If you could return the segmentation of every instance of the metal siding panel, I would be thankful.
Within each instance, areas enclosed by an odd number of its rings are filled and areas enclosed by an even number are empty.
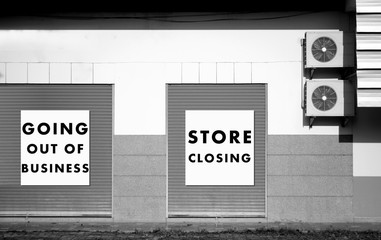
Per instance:
[[[356,12],[359,13],[381,13],[381,2],[378,0],[356,0]]]
[[[357,73],[357,81],[358,79],[357,87],[360,88],[381,88],[381,70],[358,70]]]
[[[357,103],[357,107],[381,107],[381,97],[379,93],[381,90],[381,83],[380,79],[381,73],[378,69],[381,69],[381,33],[381,21],[381,2],[377,0],[356,0],[356,10],[358,14],[356,15],[357,35],[356,33],[357,63],[357,83],[358,88]],[[360,88],[369,88],[372,92],[362,89]]]
[[[356,16],[357,28],[357,32],[381,32],[381,14],[357,14]]]
[[[266,84],[202,84],[196,85],[185,84],[181,85],[168,85],[167,102],[167,126],[168,148],[168,216],[265,216],[265,194],[266,138],[267,134],[266,125],[267,107],[266,88]],[[255,186],[185,186],[185,145],[184,141],[185,127],[185,110],[255,110]]]
[[[381,69],[381,51],[357,51],[357,69]]]
[[[7,85],[0,85],[0,204],[0,215],[56,215],[65,216],[94,214],[111,216],[112,194],[112,85],[47,85],[43,84],[29,85]],[[20,110],[90,110],[91,129],[90,134],[90,186],[20,186]]]
[[[358,102],[358,107],[381,107],[381,89],[359,89],[357,90]]]
[[[356,37],[356,44],[357,50],[381,50],[381,34],[357,34]]]

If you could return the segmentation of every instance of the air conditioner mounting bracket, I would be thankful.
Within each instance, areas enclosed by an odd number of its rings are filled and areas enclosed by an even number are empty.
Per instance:
[[[316,117],[309,117],[309,128],[311,129],[314,121]]]
[[[348,124],[350,119],[348,118],[350,117],[342,117],[341,120],[341,126],[344,127],[348,125],[346,124]]]
[[[313,78],[314,73],[316,69],[317,68],[310,68],[310,80],[314,79]]]
[[[350,120],[350,118],[345,116],[346,117],[341,117],[340,122],[341,127],[343,127],[343,128],[347,126]],[[311,129],[313,125],[314,121],[317,118],[314,116],[310,117],[309,118],[309,128]]]

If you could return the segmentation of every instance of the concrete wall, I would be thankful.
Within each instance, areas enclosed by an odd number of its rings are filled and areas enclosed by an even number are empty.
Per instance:
[[[269,135],[268,140],[268,176],[267,180],[268,192],[267,206],[268,212],[268,221],[293,221],[316,222],[348,222],[353,221],[352,204],[353,191],[352,174],[352,136],[340,136],[335,135],[327,136],[297,136]]]
[[[117,222],[126,222],[130,221],[139,222],[164,222],[166,217],[166,137],[161,135],[159,136],[146,136],[142,135],[136,136],[132,136],[119,135],[114,137],[114,152],[113,175],[113,219]]]
[[[268,139],[267,201],[268,221],[339,222],[353,222],[352,202],[353,194],[352,171],[352,136],[348,135],[340,136],[300,136],[270,135]],[[113,214],[114,221],[149,221],[156,222],[165,221],[166,217],[166,137],[162,135],[158,136],[138,135],[132,136],[114,136],[114,167]]]
[[[354,221],[377,221],[377,222],[381,221],[381,177],[371,177],[354,177],[353,181],[354,187],[353,207],[354,217]]]

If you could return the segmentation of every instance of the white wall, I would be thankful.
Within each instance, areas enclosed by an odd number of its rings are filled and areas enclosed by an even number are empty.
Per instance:
[[[165,83],[268,83],[268,134],[326,134],[351,133],[351,126],[339,130],[338,124],[326,126],[315,126],[311,129],[303,124],[303,113],[301,108],[302,50],[300,42],[307,30],[58,30],[51,31],[47,30],[2,30],[0,34],[0,82],[17,83],[115,83],[115,134],[165,134]]]

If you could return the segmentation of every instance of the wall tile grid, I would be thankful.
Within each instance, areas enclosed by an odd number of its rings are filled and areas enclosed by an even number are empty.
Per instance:
[[[347,222],[353,220],[352,205],[353,192],[352,175],[352,142],[340,142],[340,137],[331,135],[309,136],[296,135],[294,136],[268,135],[268,176],[267,180],[268,192],[268,221],[293,221],[316,222]]]
[[[161,222],[165,221],[166,215],[166,150],[165,136],[130,136],[114,135],[114,142],[113,189],[113,217],[115,222],[123,221],[127,222],[132,221],[137,222]]]
[[[118,67],[122,65],[139,65],[138,68],[149,69],[151,65],[167,65],[162,63],[105,63],[82,63],[68,62],[64,63],[54,62],[39,63],[35,62],[14,63],[8,62],[6,63],[0,63],[0,83],[89,83],[114,83],[117,79],[117,75],[123,74]],[[198,63],[186,62],[184,63],[168,63],[168,65],[176,65],[176,72],[180,75],[175,77],[177,83],[252,83],[252,63],[248,62],[227,63],[225,62],[200,62]],[[173,82],[173,80],[168,79],[167,82]],[[119,73],[114,71],[119,70]]]
[[[353,221],[352,204],[353,193],[352,174],[352,143],[347,141],[342,142],[338,136],[294,136],[268,135],[268,154],[267,201],[268,221],[340,222],[348,222]],[[114,140],[114,188],[113,192],[114,202],[114,221],[164,221],[166,216],[166,175],[165,136],[127,136],[115,135]]]

